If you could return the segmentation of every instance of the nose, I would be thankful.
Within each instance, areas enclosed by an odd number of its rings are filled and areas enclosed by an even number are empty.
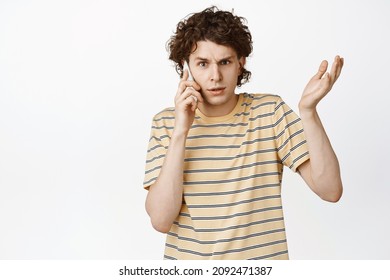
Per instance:
[[[211,77],[211,81],[220,81],[222,80],[222,76],[220,71],[219,66],[218,64],[212,64],[210,68],[211,74],[210,72]]]

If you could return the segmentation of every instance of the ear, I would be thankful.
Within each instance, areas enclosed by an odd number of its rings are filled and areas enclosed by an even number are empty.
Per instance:
[[[240,75],[242,74],[244,67],[246,63],[246,57],[242,56],[243,57],[239,58],[240,71]]]

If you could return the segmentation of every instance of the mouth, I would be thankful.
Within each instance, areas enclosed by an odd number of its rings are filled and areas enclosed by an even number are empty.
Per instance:
[[[212,87],[214,88],[209,88],[208,90],[211,94],[215,96],[223,94],[224,91],[226,87]]]

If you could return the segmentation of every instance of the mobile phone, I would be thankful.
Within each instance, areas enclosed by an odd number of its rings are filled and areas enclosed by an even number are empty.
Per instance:
[[[187,61],[185,61],[183,67],[183,71],[186,70],[188,70],[188,73],[189,75],[187,80],[190,81],[194,81],[193,77],[192,75],[188,64]],[[195,101],[196,102],[198,101],[196,96],[192,95],[191,95],[192,97]]]
[[[183,71],[186,70],[188,70],[189,78],[188,76],[188,81],[194,81],[194,80],[192,75],[188,64],[187,61],[185,61],[183,67]]]

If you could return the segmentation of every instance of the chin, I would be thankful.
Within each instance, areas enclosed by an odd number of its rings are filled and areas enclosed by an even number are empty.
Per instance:
[[[205,99],[207,104],[214,106],[219,106],[224,104],[230,99],[225,96],[209,96]]]

